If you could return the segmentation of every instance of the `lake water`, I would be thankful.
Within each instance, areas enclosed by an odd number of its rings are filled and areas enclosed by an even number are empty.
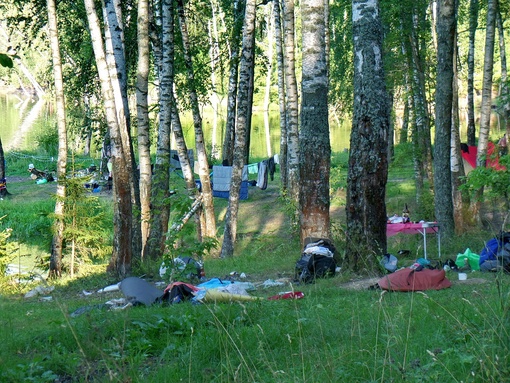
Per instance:
[[[38,101],[28,97],[22,97],[0,94],[0,116],[2,116],[2,123],[0,127],[0,136],[3,146],[5,152],[17,150],[33,149],[36,145],[35,140],[36,135],[43,129],[49,126],[54,126],[54,119],[48,105],[43,101]]]
[[[17,96],[0,94],[0,116],[3,116],[0,131],[0,137],[5,151],[26,150],[34,149],[37,145],[36,140],[37,134],[47,128],[55,127],[55,121],[53,113],[47,103],[39,102],[29,98],[22,98]],[[274,154],[279,153],[280,144],[279,123],[279,113],[274,111],[269,113],[270,151],[268,151],[264,113],[256,111],[253,115],[251,136],[250,157],[265,158],[269,153]],[[220,149],[224,132],[225,122],[222,116],[227,115],[224,111],[220,113],[220,118],[216,120],[212,114],[204,111],[203,126],[206,142],[209,148],[215,143]],[[339,152],[349,147],[349,140],[350,126],[342,126],[332,123],[330,127],[332,152]],[[182,119],[183,127],[187,142],[194,142],[194,132],[191,117],[185,114]],[[216,132],[214,141],[212,132]],[[100,153],[93,150],[92,153]]]

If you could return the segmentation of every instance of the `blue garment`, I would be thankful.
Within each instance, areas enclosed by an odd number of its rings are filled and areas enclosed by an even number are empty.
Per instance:
[[[480,254],[480,259],[479,263],[480,265],[484,263],[485,261],[490,260],[495,260],[498,258],[496,257],[500,244],[497,238],[493,238],[487,242],[485,246],[482,250]]]

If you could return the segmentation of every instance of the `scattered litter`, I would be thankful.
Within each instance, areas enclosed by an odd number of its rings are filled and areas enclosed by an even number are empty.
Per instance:
[[[120,283],[116,283],[118,284],[111,285],[99,290],[98,289],[98,293],[111,292],[120,290]]]
[[[240,275],[241,280],[242,279],[245,279],[247,277],[245,273],[243,271]]]
[[[119,298],[115,299],[112,299],[104,303],[107,305],[110,306],[114,306],[125,305],[127,302],[125,298]]]
[[[94,294],[91,292],[89,292],[85,290],[83,290],[82,293],[84,296],[88,296]]]
[[[126,305],[122,306],[113,306],[112,305],[111,310],[123,310],[132,306],[133,306],[133,304],[129,302]]]
[[[25,298],[31,298],[40,295],[46,295],[53,291],[54,290],[54,286],[47,286],[39,285],[30,291],[25,294]]]
[[[272,300],[291,299],[300,299],[304,297],[304,293],[299,291],[293,292],[295,291],[291,291],[287,292],[280,292],[279,294],[269,297],[268,296],[268,300]]]
[[[244,287],[243,284],[238,283],[234,283],[223,287],[217,288],[218,291],[233,294],[250,296],[245,285]]]
[[[263,287],[266,288],[280,286],[284,285],[284,283],[279,281],[271,280],[273,279],[269,279],[265,281],[262,284]]]
[[[70,317],[74,318],[79,316],[85,313],[89,312],[94,309],[102,309],[106,307],[105,305],[101,304],[97,305],[92,305],[81,307],[75,310],[75,311],[70,314]]]
[[[52,301],[53,299],[53,297],[51,296],[43,296],[45,297],[41,297],[40,300],[41,301]]]
[[[134,277],[128,277],[123,280],[119,285],[119,287],[127,298],[128,301],[134,305],[139,304],[143,304],[148,306],[162,299],[164,292],[140,278]]]
[[[223,292],[217,289],[208,289],[205,293],[200,301],[209,302],[220,302],[243,301],[247,301],[263,299],[263,298],[247,295],[236,294],[232,294],[227,292]]]

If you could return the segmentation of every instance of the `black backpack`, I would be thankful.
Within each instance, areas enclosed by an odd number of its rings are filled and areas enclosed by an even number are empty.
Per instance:
[[[313,283],[318,278],[323,278],[334,275],[336,270],[336,262],[334,258],[335,248],[329,239],[320,239],[313,242],[309,242],[304,249],[300,259],[296,262],[295,269],[295,278],[298,282],[307,283]],[[318,251],[306,251],[309,249],[314,249],[315,247]]]

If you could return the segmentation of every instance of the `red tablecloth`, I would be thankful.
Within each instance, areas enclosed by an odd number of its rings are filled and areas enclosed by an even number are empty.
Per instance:
[[[428,223],[431,225],[436,225],[436,226],[423,227],[423,223],[388,223],[386,228],[387,238],[393,236],[399,233],[410,234],[414,234],[423,233],[424,228],[426,233],[436,233],[438,228],[436,224],[434,223]]]

